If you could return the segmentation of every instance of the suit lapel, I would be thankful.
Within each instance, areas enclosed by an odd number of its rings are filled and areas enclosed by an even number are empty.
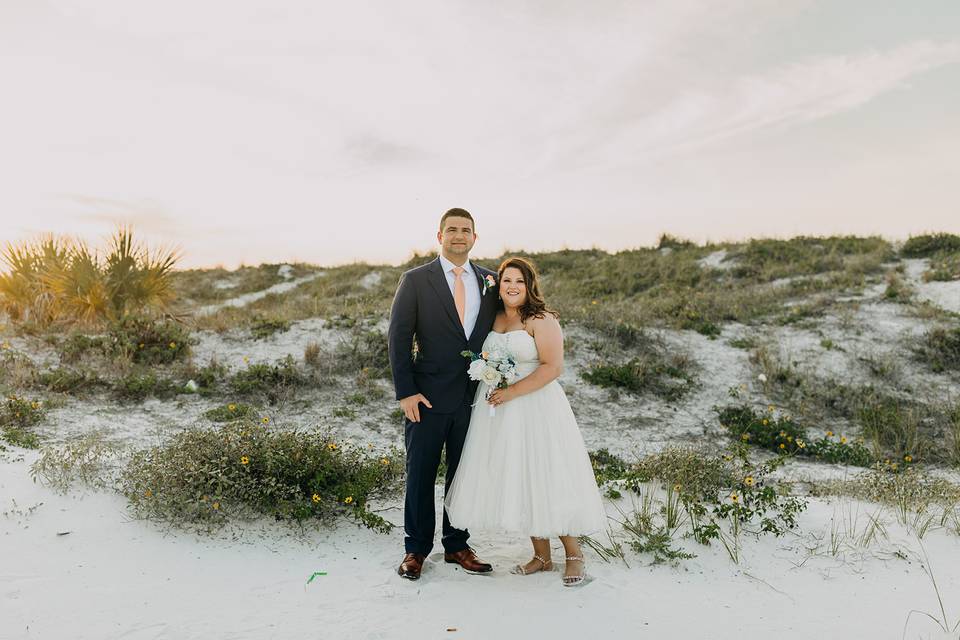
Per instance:
[[[463,327],[460,321],[455,305],[454,300],[440,262],[439,257],[431,264],[429,280],[437,295],[441,302],[441,306],[445,309],[449,318],[460,333],[463,334]]]
[[[476,277],[481,295],[479,308],[477,318],[470,336],[468,340],[472,340],[478,329],[484,322],[485,317],[489,314],[490,310],[494,305],[496,294],[492,288],[484,293],[484,279],[480,269],[477,265],[470,263],[473,269]],[[486,300],[489,296],[490,300]]]

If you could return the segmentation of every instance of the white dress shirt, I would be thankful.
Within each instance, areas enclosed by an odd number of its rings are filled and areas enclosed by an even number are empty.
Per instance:
[[[468,340],[473,330],[479,313],[481,302],[481,293],[475,272],[469,260],[463,265],[464,271],[461,275],[465,289],[464,332]],[[451,294],[453,297],[455,284],[455,275],[453,269],[457,266],[440,254],[439,258],[447,280]]]

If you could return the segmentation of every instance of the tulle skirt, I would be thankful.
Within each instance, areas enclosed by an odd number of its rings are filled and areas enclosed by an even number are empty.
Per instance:
[[[606,519],[598,489],[583,439],[565,393],[557,382],[553,381],[536,391],[519,397],[497,407],[495,415],[490,417],[483,384],[479,387],[459,466],[444,503],[452,525],[463,529],[513,532],[536,537],[554,537],[562,535],[585,535],[605,529]]]

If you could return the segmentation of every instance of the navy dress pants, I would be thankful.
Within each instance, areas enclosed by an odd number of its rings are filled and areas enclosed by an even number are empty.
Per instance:
[[[435,486],[442,450],[446,448],[446,465],[445,491],[449,489],[459,463],[471,415],[471,406],[466,402],[454,413],[435,413],[420,405],[420,423],[415,423],[405,419],[406,486],[404,520],[406,552],[428,555],[433,547],[436,521],[435,512]],[[442,542],[445,552],[454,553],[468,548],[469,532],[452,527],[444,508],[442,528]]]

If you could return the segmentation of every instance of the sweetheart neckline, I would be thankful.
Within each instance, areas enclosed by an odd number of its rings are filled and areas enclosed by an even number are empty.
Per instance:
[[[525,329],[521,329],[517,330],[513,330],[505,332],[500,332],[492,330],[490,332],[499,335],[507,335],[511,333],[521,332],[526,333],[532,338],[534,337],[528,333]]]

